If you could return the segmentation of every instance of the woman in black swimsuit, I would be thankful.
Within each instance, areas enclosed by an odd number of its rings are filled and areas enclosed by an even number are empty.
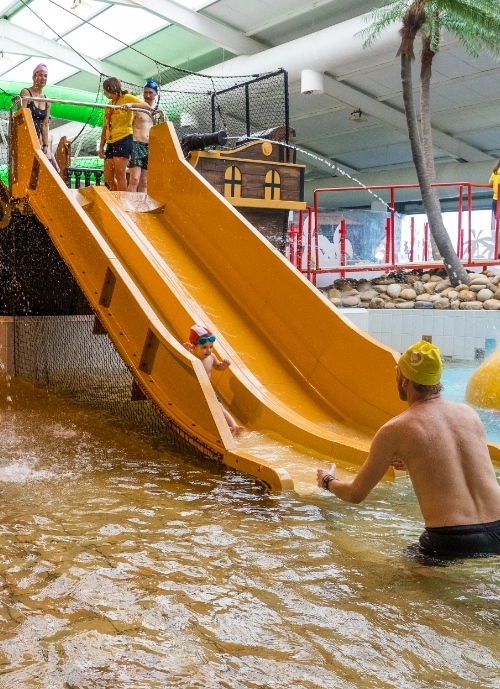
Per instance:
[[[42,63],[35,67],[33,74],[33,83],[32,87],[23,89],[20,94],[22,96],[32,96],[33,100],[23,101],[23,107],[27,107],[31,112],[35,129],[44,153],[47,154],[49,149],[49,130],[50,104],[45,101],[45,97],[43,93],[43,89],[47,82],[47,66]]]

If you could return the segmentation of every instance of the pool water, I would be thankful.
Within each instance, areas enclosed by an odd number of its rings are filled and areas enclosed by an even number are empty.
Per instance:
[[[406,551],[422,531],[421,515],[408,479],[379,485],[361,506],[348,505],[323,492],[306,496],[270,494],[251,479],[207,461],[199,461],[150,444],[97,411],[78,407],[18,379],[0,388],[0,670],[0,689],[411,689],[497,689],[500,685],[500,559],[473,560],[444,567],[428,567]]]
[[[477,364],[471,363],[466,363],[445,363],[442,378],[442,382],[444,387],[443,396],[448,399],[454,401],[461,402],[465,402],[465,391],[469,378],[477,367]],[[495,410],[488,410],[476,409],[485,427],[487,437],[491,442],[500,443],[500,412]]]

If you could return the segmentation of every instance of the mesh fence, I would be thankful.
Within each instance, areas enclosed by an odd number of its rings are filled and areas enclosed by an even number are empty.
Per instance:
[[[107,335],[91,315],[74,316],[40,316],[16,317],[14,321],[15,375],[23,377],[57,395],[75,402],[99,408],[108,413],[110,417],[124,419],[127,427],[156,442],[170,446],[200,457],[221,460],[222,456],[189,434],[172,419],[165,415],[153,401],[145,399],[131,372],[124,363]]]
[[[283,142],[288,143],[289,129],[287,73],[283,70],[259,75],[236,77],[211,76],[192,72],[154,62],[154,76],[160,84],[155,106],[174,126],[180,140],[186,135],[198,133],[213,133],[224,129],[227,135],[227,142],[223,148],[233,149],[244,142],[246,137],[269,130],[281,130]],[[51,104],[51,115],[54,121],[50,126],[53,132],[52,151],[56,167],[69,168],[67,179],[71,186],[87,186],[91,183],[103,184],[102,174],[85,173],[85,170],[102,171],[104,161],[97,156],[104,118],[104,109],[73,105]],[[0,179],[8,185],[8,113],[13,97],[19,94],[0,88],[0,111],[4,111],[0,123]],[[85,102],[108,103],[101,87],[107,75],[101,75],[97,93],[79,94],[85,96]],[[144,85],[121,81],[122,88],[142,99]],[[67,150],[60,146],[61,131],[70,121],[76,126],[70,134],[65,134],[64,144]],[[44,89],[50,98],[54,86]]]

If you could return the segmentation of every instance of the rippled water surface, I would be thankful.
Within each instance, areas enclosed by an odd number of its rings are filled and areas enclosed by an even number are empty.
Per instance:
[[[494,558],[429,568],[405,553],[406,546],[416,540],[422,528],[419,510],[407,479],[379,486],[362,506],[350,506],[322,493],[306,496],[269,494],[255,482],[214,465],[155,448],[94,411],[79,408],[15,379],[9,389],[1,387],[0,520],[0,688],[88,689],[213,688],[236,689],[277,688],[311,689],[500,687],[500,560]]]

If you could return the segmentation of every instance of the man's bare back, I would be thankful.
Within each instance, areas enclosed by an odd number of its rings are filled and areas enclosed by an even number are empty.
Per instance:
[[[391,457],[396,457],[403,461],[409,473],[426,525],[430,527],[484,523],[500,519],[500,489],[489,455],[483,426],[476,412],[467,405],[451,402],[438,397],[433,399],[413,403],[409,409],[386,424],[380,432],[381,438],[374,440],[374,452],[392,451]]]
[[[400,359],[397,371],[397,385],[400,398],[409,404],[409,409],[387,422],[375,435],[367,459],[352,482],[335,480],[335,465],[328,471],[317,469],[318,484],[346,502],[361,503],[384,475],[391,465],[403,463],[409,474],[428,530],[420,537],[420,544],[429,551],[448,553],[500,552],[500,488],[490,458],[483,426],[476,412],[466,405],[448,401],[440,397],[440,359],[437,374],[417,370],[419,365],[439,355],[439,349],[422,342],[413,346]],[[418,377],[435,379],[437,383],[420,383]],[[400,367],[417,380],[413,381],[404,376]]]

